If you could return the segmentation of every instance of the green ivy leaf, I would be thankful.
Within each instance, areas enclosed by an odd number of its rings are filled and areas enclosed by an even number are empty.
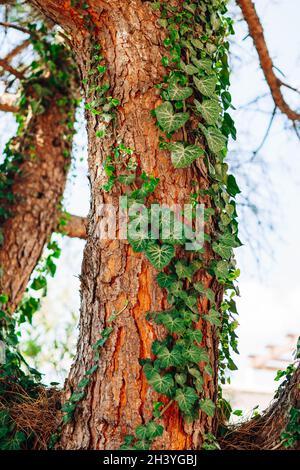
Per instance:
[[[165,102],[159,106],[155,109],[155,113],[157,120],[159,124],[166,133],[171,133],[177,130],[183,126],[188,120],[190,116],[189,113],[183,112],[185,113],[174,113],[173,107],[170,102]]]
[[[182,87],[175,82],[173,82],[169,85],[168,92],[170,100],[178,101],[182,101],[185,100],[190,97],[193,93],[193,89],[189,87]]]
[[[169,275],[163,272],[162,272],[158,274],[156,278],[158,285],[162,288],[167,288],[171,286],[175,281],[176,283],[176,276],[174,275]]]
[[[202,71],[206,72],[207,74],[211,74],[212,72],[212,60],[207,58],[199,59],[195,58],[197,57],[192,57],[192,61],[195,66]]]
[[[159,372],[158,372],[152,368],[152,372],[148,369],[147,375],[146,376],[149,383],[154,389],[156,391],[159,393],[163,394],[168,395],[170,394],[174,386],[174,381],[172,375],[168,373],[162,376]],[[144,369],[145,371],[145,366]]]
[[[215,253],[216,253],[222,258],[226,260],[229,260],[232,255],[232,248],[229,246],[214,242],[212,245],[212,247]]]
[[[213,153],[218,153],[226,147],[227,140],[226,138],[221,132],[218,128],[210,126],[211,127],[205,128],[203,125],[199,124],[199,127],[202,131],[206,138],[208,145],[210,149]]]
[[[219,103],[216,99],[206,99],[208,100],[204,100],[201,104],[198,100],[194,100],[195,105],[197,109],[201,114],[205,120],[208,124],[212,125],[216,124],[221,114],[222,108],[221,110],[221,106]]]
[[[215,413],[215,405],[212,401],[212,400],[207,398],[200,401],[200,409],[208,415],[208,416],[213,417]]]
[[[204,150],[196,145],[191,145],[185,146],[182,142],[178,142],[170,145],[169,147],[171,151],[171,158],[174,168],[184,168],[189,166],[195,160],[204,154]]]
[[[179,279],[187,279],[191,282],[192,281],[192,277],[194,273],[194,269],[192,265],[185,265],[182,261],[178,261],[175,265],[176,273]]]
[[[209,97],[213,96],[215,92],[217,82],[217,78],[214,76],[198,78],[194,75],[193,79],[196,86],[202,95]]]
[[[181,411],[186,414],[189,415],[191,414],[193,407],[193,406],[198,399],[199,398],[195,390],[191,387],[183,387],[185,388],[180,388],[176,390],[175,399],[176,400]]]
[[[204,318],[210,323],[218,327],[221,327],[222,325],[222,323],[220,319],[220,315],[218,311],[214,309],[211,309],[207,315],[204,315]]]
[[[185,331],[185,325],[183,320],[177,317],[173,317],[172,315],[164,313],[162,313],[158,315],[158,319],[166,328],[171,334],[175,334],[182,335]]]
[[[172,259],[175,255],[175,250],[173,246],[165,244],[161,245],[161,246],[155,243],[148,243],[145,253],[148,259],[151,263],[157,270],[161,270],[169,264]]]
[[[214,271],[217,277],[226,279],[229,270],[229,266],[227,261],[222,260],[217,263],[215,269],[214,267]]]
[[[160,362],[161,367],[164,368],[168,368],[172,366],[179,366],[182,362],[182,357],[180,349],[175,347],[171,351],[166,347],[164,346],[159,349],[157,356]]]
[[[215,301],[215,295],[211,288],[207,288],[200,282],[198,282],[194,284],[194,288],[201,294],[206,296],[211,303],[214,303]]]
[[[190,344],[183,352],[184,357],[189,361],[197,364],[200,362],[208,362],[208,355],[204,348],[200,348],[194,344]]]
[[[229,193],[232,197],[234,197],[241,192],[237,184],[234,176],[232,175],[228,175],[227,182],[227,189]]]

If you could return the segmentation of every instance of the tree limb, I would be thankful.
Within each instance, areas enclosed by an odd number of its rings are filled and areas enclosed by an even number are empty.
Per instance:
[[[287,116],[292,121],[300,121],[300,114],[290,108],[286,102],[281,91],[281,86],[288,86],[280,80],[275,74],[273,69],[274,67],[264,36],[264,31],[252,0],[236,0],[242,11],[244,18],[248,25],[249,33],[252,38],[259,57],[260,64],[269,87],[275,104],[281,112]]]
[[[14,113],[18,112],[19,108],[16,103],[16,98],[15,96],[10,94],[11,93],[5,93],[0,96],[0,111],[6,112],[10,112]]]
[[[299,409],[300,405],[300,391],[299,387],[300,381],[300,363],[293,375],[280,387],[277,398],[262,415],[253,418],[249,421],[236,426],[232,426],[227,434],[221,441],[221,447],[225,450],[272,450],[284,448],[284,440],[280,435],[285,431],[290,418],[290,412],[291,408],[295,408]],[[298,440],[292,449],[300,449],[300,443]]]
[[[87,237],[87,218],[74,215],[69,215],[68,213],[66,220],[66,225],[61,226],[61,225],[58,227],[58,231],[63,234],[67,235],[68,237],[75,238],[86,239]]]
[[[17,78],[22,79],[24,78],[24,74],[13,67],[12,67],[6,59],[0,59],[0,67],[1,67],[6,71],[7,71],[13,75]]]

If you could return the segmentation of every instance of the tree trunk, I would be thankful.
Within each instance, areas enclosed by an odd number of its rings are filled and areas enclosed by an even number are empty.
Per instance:
[[[14,179],[9,191],[13,197],[12,202],[2,202],[2,206],[9,212],[9,218],[2,220],[1,228],[3,241],[0,247],[0,264],[1,268],[0,291],[8,296],[8,301],[5,306],[10,312],[14,312],[26,289],[32,272],[36,266],[41,255],[45,244],[52,233],[57,227],[61,210],[60,206],[65,186],[68,168],[70,164],[70,155],[72,140],[68,137],[72,131],[68,127],[74,120],[75,111],[74,100],[74,80],[71,76],[71,86],[63,92],[59,89],[49,98],[45,111],[41,114],[33,114],[29,111],[25,127],[9,144],[9,148],[17,157],[14,162],[18,170],[4,176],[5,179]],[[27,99],[37,99],[32,88],[27,86]],[[43,86],[51,89],[51,76],[48,82],[44,81]],[[68,99],[63,106],[58,104],[63,97]]]
[[[171,205],[175,203],[182,205],[190,202],[190,193],[208,187],[207,171],[204,165],[196,164],[189,168],[175,171],[167,154],[159,149],[159,131],[149,112],[160,104],[160,97],[154,85],[162,82],[164,72],[161,60],[166,51],[163,45],[163,29],[157,25],[158,15],[153,12],[149,3],[140,1],[122,2],[107,2],[93,2],[88,13],[93,17],[96,27],[93,40],[85,30],[74,10],[62,11],[61,6],[48,1],[46,13],[65,26],[72,38],[83,79],[88,79],[91,66],[89,59],[93,54],[94,41],[102,46],[108,66],[108,75],[111,95],[120,101],[117,123],[110,136],[100,143],[94,134],[100,126],[99,118],[87,112],[87,124],[89,140],[89,168],[92,204],[89,216],[88,239],[84,254],[82,272],[80,334],[76,359],[69,378],[67,388],[68,392],[74,390],[86,371],[93,365],[93,345],[99,338],[113,312],[120,311],[128,301],[128,306],[115,323],[114,331],[101,355],[98,371],[94,373],[85,398],[78,405],[73,422],[64,428],[61,443],[62,447],[68,449],[117,449],[122,442],[124,435],[133,433],[137,425],[147,422],[152,417],[152,402],[161,398],[150,389],[138,359],[151,357],[151,345],[154,339],[163,337],[165,331],[150,324],[146,319],[147,311],[161,310],[167,307],[166,293],[157,286],[155,280],[156,272],[142,254],[135,253],[125,240],[99,240],[97,235],[99,226],[99,209],[103,203],[112,203],[117,209],[119,196],[125,189],[118,184],[111,194],[104,193],[100,188],[106,180],[102,165],[114,145],[121,142],[134,150],[134,154],[140,165],[140,171],[161,178],[153,197],[156,202]],[[176,404],[172,404],[163,417],[165,432],[156,444],[159,448],[178,449],[201,448],[203,434],[215,430],[215,420],[202,413],[194,423],[189,425],[183,422]],[[214,327],[200,320],[199,327],[203,333],[203,344],[209,351],[213,377],[204,372],[204,395],[216,402],[217,392],[217,339]],[[213,280],[205,273],[199,272],[199,279],[208,287]],[[201,305],[202,312],[207,313],[208,304],[206,300]],[[35,2],[45,11],[44,2]],[[212,287],[220,294],[216,282]],[[207,250],[206,256],[210,257],[212,253]],[[191,184],[196,180],[196,187]]]

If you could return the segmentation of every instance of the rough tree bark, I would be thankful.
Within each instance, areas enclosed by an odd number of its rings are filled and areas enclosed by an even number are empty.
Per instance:
[[[114,144],[121,141],[128,147],[133,148],[140,164],[140,170],[160,178],[159,186],[153,197],[161,204],[189,203],[190,193],[196,190],[191,182],[196,179],[199,189],[208,186],[206,167],[199,165],[189,169],[174,171],[168,156],[158,148],[159,132],[149,112],[161,103],[154,85],[161,82],[164,74],[161,60],[165,52],[163,45],[163,30],[157,24],[158,17],[153,12],[149,2],[129,1],[90,2],[89,12],[92,16],[96,27],[96,36],[92,41],[77,12],[62,2],[34,2],[44,13],[63,26],[70,35],[83,78],[87,77],[90,70],[89,58],[95,41],[101,45],[108,64],[108,72],[112,96],[120,100],[121,105],[118,109],[118,124],[111,137],[100,144],[95,135],[98,123],[97,117],[87,113],[87,124],[89,139],[89,167],[92,203],[89,217],[88,238],[85,250],[82,270],[80,335],[76,360],[69,377],[67,389],[72,390],[92,364],[92,346],[99,337],[113,311],[121,309],[128,300],[129,305],[116,322],[115,329],[101,357],[98,371],[94,376],[86,397],[80,404],[76,412],[74,424],[65,427],[62,438],[62,446],[69,449],[73,448],[113,449],[118,448],[124,435],[133,432],[136,426],[151,418],[153,400],[158,399],[148,386],[138,359],[150,357],[151,344],[155,338],[164,334],[150,325],[145,317],[148,310],[162,310],[167,305],[165,293],[155,283],[156,272],[142,254],[135,254],[127,242],[118,240],[100,241],[97,236],[100,204],[113,203],[117,208],[118,198],[124,188],[118,187],[112,195],[104,194],[100,189],[105,180],[102,164]],[[164,415],[165,433],[157,445],[161,448],[177,449],[200,448],[202,441],[202,433],[214,430],[215,421],[204,414],[192,425],[184,424],[174,403]],[[214,326],[198,324],[203,330],[203,343],[210,352],[210,359],[214,372],[213,378],[205,374],[205,395],[215,401],[217,394],[217,340]],[[202,281],[207,285],[211,285],[211,279],[202,275]],[[203,303],[202,308],[205,313],[208,305]]]
[[[7,294],[9,298],[6,308],[12,313],[20,301],[25,291],[32,273],[41,255],[45,244],[57,226],[60,213],[60,204],[66,182],[67,170],[71,160],[63,154],[70,153],[72,141],[66,137],[70,134],[68,123],[70,118],[74,119],[75,110],[71,100],[74,96],[74,90],[71,86],[67,93],[69,102],[68,106],[58,106],[58,100],[65,96],[59,90],[53,95],[44,113],[37,115],[31,115],[22,134],[13,139],[11,146],[22,156],[22,160],[15,175],[11,192],[14,196],[14,202],[8,206],[11,215],[1,226],[3,241],[0,247],[0,264],[1,268],[0,287],[1,292]]]

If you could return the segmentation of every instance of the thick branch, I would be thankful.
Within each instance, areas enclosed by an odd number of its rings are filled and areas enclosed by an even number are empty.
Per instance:
[[[290,108],[286,102],[281,91],[281,86],[286,86],[275,74],[273,69],[274,67],[264,36],[264,31],[252,0],[236,0],[242,11],[244,18],[248,25],[250,34],[252,38],[259,57],[260,64],[269,87],[275,104],[280,110],[283,113],[292,121],[296,121],[300,120],[300,114]]]
[[[0,96],[0,111],[16,113],[19,109],[19,108],[16,103],[16,99],[15,95],[12,95],[8,93],[5,93]]]
[[[300,365],[298,365],[296,371],[283,387],[282,386],[278,397],[262,415],[254,418],[247,422],[237,427],[233,427],[229,433],[224,438],[221,443],[222,448],[226,450],[273,450],[283,448],[284,441],[280,435],[285,431],[289,421],[291,408],[300,408],[300,391],[299,387],[300,381]],[[294,449],[300,449],[300,442],[296,442]]]
[[[24,77],[23,73],[19,71],[10,65],[8,61],[4,59],[0,59],[0,67],[4,70],[15,76],[15,77],[20,79],[24,78]]]
[[[87,237],[87,218],[82,217],[74,215],[68,215],[66,219],[66,225],[62,226],[59,226],[58,231],[72,238],[77,238],[86,239]]]

